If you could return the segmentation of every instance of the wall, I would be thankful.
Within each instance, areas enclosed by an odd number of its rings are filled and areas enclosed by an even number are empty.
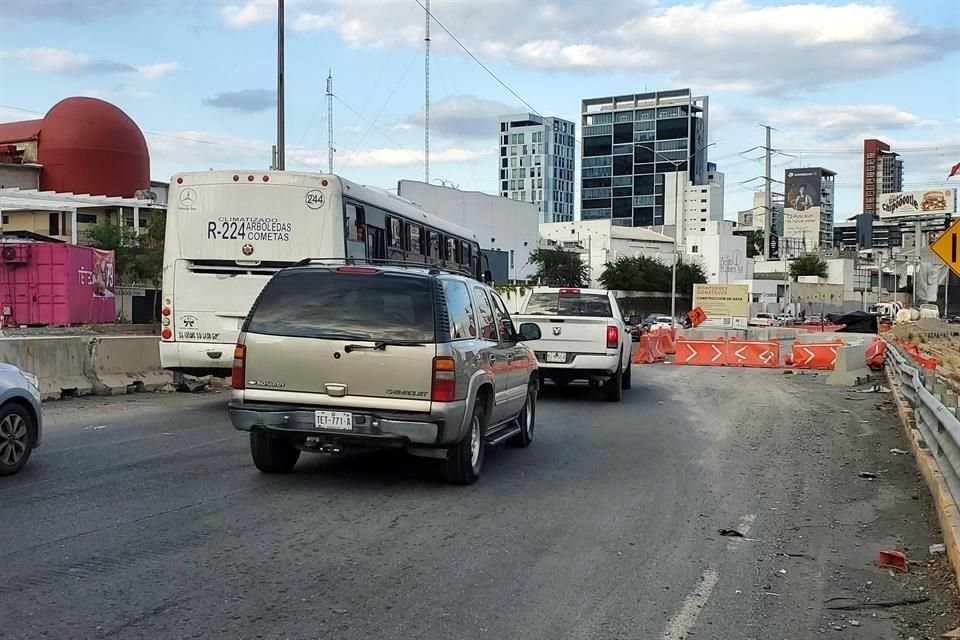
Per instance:
[[[0,188],[38,189],[39,185],[40,165],[0,164]]]
[[[431,185],[416,181],[402,180],[399,184],[398,194],[422,206],[431,213],[472,230],[477,234],[481,248],[503,250],[513,255],[510,270],[511,279],[528,280],[536,270],[528,263],[529,255],[537,248],[539,215],[537,205],[481,193]]]

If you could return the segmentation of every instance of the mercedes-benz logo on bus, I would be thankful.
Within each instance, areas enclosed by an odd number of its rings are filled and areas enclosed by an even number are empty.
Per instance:
[[[253,254],[254,252],[254,247],[250,244],[245,244],[242,248],[242,252],[245,256],[249,256]]]
[[[187,187],[180,192],[179,198],[179,202],[182,206],[187,207],[192,207],[195,203],[197,199],[196,191],[192,188]]]

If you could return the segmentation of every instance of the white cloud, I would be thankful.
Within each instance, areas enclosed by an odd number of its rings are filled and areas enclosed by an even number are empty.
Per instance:
[[[179,68],[178,62],[164,62],[162,63],[156,63],[137,67],[137,71],[147,80],[152,80],[157,79],[175,71]]]
[[[669,5],[663,0],[580,1],[574,0],[529,0],[523,10],[538,26],[531,31],[527,20],[517,20],[514,12],[476,0],[435,0],[431,7],[433,14],[472,50],[486,59],[502,59],[524,68],[587,73],[622,68],[626,74],[671,72],[673,82],[703,89],[794,95],[830,84],[856,80],[867,74],[874,76],[941,59],[960,48],[960,35],[954,27],[921,26],[898,12],[895,4],[834,3],[825,0],[769,6],[744,0],[718,0]],[[423,12],[415,2],[332,0],[322,3],[327,12],[304,14],[305,24],[316,18],[310,28],[332,28],[351,46],[379,49],[423,46]],[[457,51],[457,47],[438,27],[432,44],[440,51]],[[548,32],[549,40],[538,36]]]
[[[431,104],[430,121],[431,133],[456,138],[473,138],[492,139],[497,133],[497,116],[518,113],[523,110],[500,102],[467,95],[445,97]],[[395,128],[406,130],[423,129],[424,112],[423,108],[394,124]]]
[[[320,30],[328,28],[333,24],[334,20],[333,16],[329,15],[324,15],[312,13],[302,13],[297,15],[293,22],[293,28],[298,31]]]
[[[231,28],[240,29],[270,20],[277,20],[277,0],[249,0],[241,5],[229,5],[221,8],[221,14],[227,26]]]

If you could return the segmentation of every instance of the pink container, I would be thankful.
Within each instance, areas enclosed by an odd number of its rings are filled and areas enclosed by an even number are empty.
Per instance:
[[[114,286],[115,282],[114,253],[81,246],[58,243],[24,242],[0,243],[0,311],[4,326],[70,325],[115,322],[116,318]]]

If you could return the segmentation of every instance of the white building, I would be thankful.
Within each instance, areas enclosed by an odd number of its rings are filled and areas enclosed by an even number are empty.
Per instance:
[[[709,284],[743,284],[754,278],[754,260],[747,257],[747,240],[744,236],[733,235],[734,223],[730,221],[708,221],[704,227],[704,232],[690,233],[685,239],[685,259],[689,261],[699,261],[703,268]]]
[[[575,123],[553,117],[542,117],[535,114],[525,113],[500,116],[500,160],[499,175],[500,193],[502,197],[536,204],[540,211],[540,222],[572,221],[574,217],[575,135]]]
[[[536,204],[481,193],[428,184],[419,181],[401,180],[398,184],[398,195],[417,203],[433,214],[472,230],[476,233],[482,249],[504,251],[509,257],[508,280],[528,280],[535,270],[528,262],[529,256],[537,247],[539,213]]]
[[[646,228],[621,226],[613,224],[613,219],[608,219],[540,224],[540,242],[581,250],[584,259],[590,268],[591,286],[599,287],[599,279],[606,263],[615,261],[619,257],[634,257],[645,256],[670,265],[674,254],[674,242],[672,238]]]

